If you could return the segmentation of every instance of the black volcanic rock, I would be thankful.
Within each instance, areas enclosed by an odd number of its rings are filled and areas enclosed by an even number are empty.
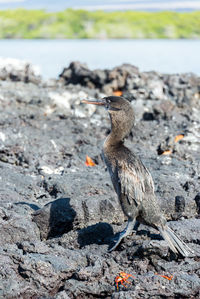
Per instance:
[[[174,101],[178,106],[187,105],[199,105],[200,93],[200,78],[194,74],[187,74],[163,75],[156,72],[139,72],[138,68],[129,64],[124,64],[109,70],[108,69],[91,71],[86,65],[79,62],[72,62],[69,67],[65,68],[59,76],[61,81],[66,85],[71,84],[84,86],[90,88],[96,88],[108,95],[112,95],[113,92],[118,91],[131,94],[133,99],[150,99],[154,101],[164,100],[168,100],[168,105],[162,104],[160,108],[155,108],[159,113],[163,110],[167,112],[170,110]]]
[[[35,84],[39,84],[41,81],[41,76],[39,75],[39,71],[37,67],[32,65],[28,62],[15,59],[2,59],[1,57],[0,62],[0,80],[4,80],[13,81],[18,82],[16,81],[21,81],[26,83],[31,82]]]
[[[200,228],[200,195],[200,131],[199,78],[193,74],[165,75],[154,72],[142,73],[135,66],[125,65],[109,70],[89,70],[86,66],[79,63],[73,63],[62,72],[60,80],[49,81],[38,84],[26,83],[23,77],[19,77],[19,81],[12,81],[6,77],[0,81],[0,264],[0,298],[51,298],[55,299],[72,298],[168,298],[200,298],[200,273],[200,238],[199,234]],[[113,253],[106,252],[113,234],[121,230],[126,220],[120,207],[101,157],[102,144],[110,129],[109,119],[106,110],[79,103],[84,98],[100,98],[115,91],[122,92],[125,97],[130,100],[135,110],[136,124],[126,141],[128,146],[139,156],[152,174],[155,184],[155,190],[162,209],[173,229],[192,249],[198,252],[196,257],[183,259],[172,254],[166,243],[155,229],[140,224],[137,232],[126,238]],[[127,289],[121,285],[118,292],[115,285],[115,279],[121,271],[131,274],[136,278],[128,278]],[[90,156],[96,165],[90,168],[85,165],[86,155]],[[160,275],[173,277],[169,280]]]

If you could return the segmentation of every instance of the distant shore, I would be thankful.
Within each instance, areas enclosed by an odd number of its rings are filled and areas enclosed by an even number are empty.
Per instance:
[[[115,12],[77,10],[68,9],[60,12],[46,12],[42,10],[33,10],[17,9],[15,10],[8,10],[0,11],[0,39],[11,38],[35,39],[36,38],[47,39],[51,38],[56,39],[91,39],[128,39],[166,39],[189,39],[200,39],[200,11],[182,13],[165,11],[163,12],[139,12],[137,11]]]

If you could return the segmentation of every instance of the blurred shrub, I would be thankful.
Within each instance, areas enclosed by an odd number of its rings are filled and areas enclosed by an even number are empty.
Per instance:
[[[19,9],[15,10],[0,11],[0,38],[200,38],[200,12],[181,13],[173,12],[136,12],[132,11],[122,12],[109,12],[98,11],[90,12],[82,10],[76,10],[68,9],[62,12],[50,13],[40,10],[30,10]]]

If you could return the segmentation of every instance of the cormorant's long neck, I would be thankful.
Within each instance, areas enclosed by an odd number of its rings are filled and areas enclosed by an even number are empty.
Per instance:
[[[133,121],[130,119],[119,119],[111,116],[110,114],[111,124],[111,131],[107,138],[106,139],[104,146],[115,146],[122,145],[124,142],[124,138],[129,135],[131,130],[133,126]]]

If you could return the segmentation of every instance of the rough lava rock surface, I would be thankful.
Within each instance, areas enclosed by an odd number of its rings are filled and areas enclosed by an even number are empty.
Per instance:
[[[40,82],[41,78],[40,74],[39,67],[36,66],[29,63],[29,62],[12,58],[1,58],[0,56],[0,80],[16,81],[20,81],[27,82],[25,83],[31,82],[36,84]]]
[[[26,74],[22,72],[17,81],[11,76],[1,78],[0,85],[0,251],[0,298],[31,298],[35,299],[46,298],[60,299],[75,298],[200,298],[200,133],[200,78],[193,74],[167,75],[154,72],[142,73],[135,66],[123,65],[110,70],[89,70],[86,65],[73,61],[69,67],[64,69],[58,80],[43,81],[37,77],[36,81],[24,80]],[[153,175],[157,196],[170,225],[183,240],[198,253],[196,257],[183,259],[172,254],[167,245],[156,230],[141,225],[137,232],[126,238],[122,244],[112,253],[106,252],[112,235],[121,230],[126,221],[119,205],[107,172],[101,158],[102,144],[110,129],[109,117],[103,109],[79,103],[83,98],[97,98],[116,93],[124,96],[131,101],[136,113],[136,125],[126,142],[128,146],[138,154]],[[126,288],[121,285],[118,292],[113,282],[120,271],[134,275],[135,279],[130,278]],[[90,168],[85,165],[86,155],[90,156],[96,165]],[[171,281],[159,275],[173,276]]]

